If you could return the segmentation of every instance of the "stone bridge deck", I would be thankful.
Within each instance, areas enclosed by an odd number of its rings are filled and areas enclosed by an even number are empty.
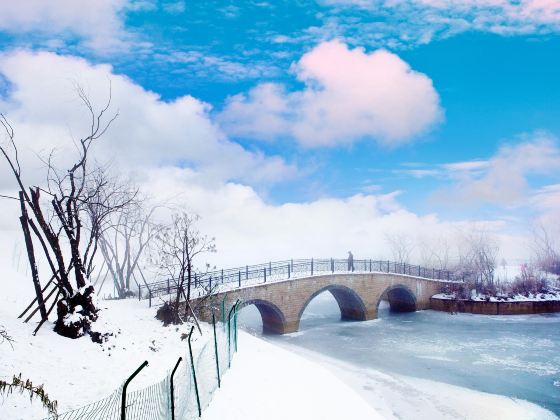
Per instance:
[[[430,279],[399,274],[381,273],[335,273],[307,277],[271,283],[265,283],[215,294],[207,297],[203,304],[197,305],[203,298],[193,300],[193,307],[197,307],[198,316],[205,321],[211,321],[213,311],[217,317],[221,317],[222,302],[225,301],[225,307],[230,308],[238,298],[243,306],[255,305],[261,314],[263,325],[263,332],[281,334],[298,331],[301,317],[305,309],[312,299],[324,291],[329,291],[338,303],[341,313],[341,319],[361,321],[375,319],[380,301],[384,299],[388,300],[393,311],[411,311],[430,308],[430,297],[439,292],[442,286],[449,281]]]

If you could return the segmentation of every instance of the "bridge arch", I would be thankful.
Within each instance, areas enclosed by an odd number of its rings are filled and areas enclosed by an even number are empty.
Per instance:
[[[401,284],[395,284],[386,288],[382,294],[381,294],[377,303],[377,310],[381,301],[386,297],[390,305],[390,310],[394,312],[413,312],[417,310],[417,299],[416,295],[407,285]]]
[[[284,314],[280,308],[270,301],[258,299],[251,299],[253,300],[242,301],[241,308],[252,305],[256,307],[260,313],[263,327],[263,334],[284,334],[286,330],[286,319]]]
[[[328,285],[314,292],[305,302],[300,309],[297,320],[299,326],[302,316],[309,303],[318,295],[326,291],[330,292],[336,301],[339,307],[341,315],[341,320],[354,320],[361,321],[366,320],[366,306],[359,294],[349,287],[337,284],[331,284],[333,285]]]

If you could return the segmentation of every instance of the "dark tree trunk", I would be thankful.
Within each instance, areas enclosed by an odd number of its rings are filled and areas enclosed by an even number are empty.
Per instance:
[[[20,219],[25,240],[28,257],[32,274],[32,279],[34,286],[42,322],[48,318],[41,286],[37,267],[35,257],[33,244],[29,227],[29,219],[25,203],[23,192],[20,191],[19,196],[20,197],[21,211],[22,215]]]

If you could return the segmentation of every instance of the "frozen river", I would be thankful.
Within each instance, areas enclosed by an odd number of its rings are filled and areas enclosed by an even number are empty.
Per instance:
[[[423,311],[401,314],[389,313],[388,305],[380,304],[379,319],[365,322],[340,322],[338,305],[327,291],[314,299],[306,309],[300,327],[300,332],[282,336],[267,336],[268,340],[300,352],[315,352],[358,368],[356,372],[367,369],[446,383],[485,392],[527,400],[546,408],[560,416],[560,315],[504,316],[488,316],[464,314],[453,315],[434,311]],[[257,334],[261,327],[260,316],[257,309],[251,306],[243,309],[240,315],[240,323]]]

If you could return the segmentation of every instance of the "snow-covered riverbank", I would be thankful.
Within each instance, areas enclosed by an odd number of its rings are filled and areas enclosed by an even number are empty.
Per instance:
[[[558,419],[556,415],[545,409],[529,402],[504,396],[486,393],[429,380],[414,378],[402,375],[384,373],[370,368],[364,368],[337,360],[300,347],[298,354],[313,363],[319,364],[332,372],[347,384],[366,401],[385,419],[444,419],[454,420],[458,419],[489,420],[501,419],[516,420],[539,420]],[[292,350],[294,346],[289,346],[287,351]]]

